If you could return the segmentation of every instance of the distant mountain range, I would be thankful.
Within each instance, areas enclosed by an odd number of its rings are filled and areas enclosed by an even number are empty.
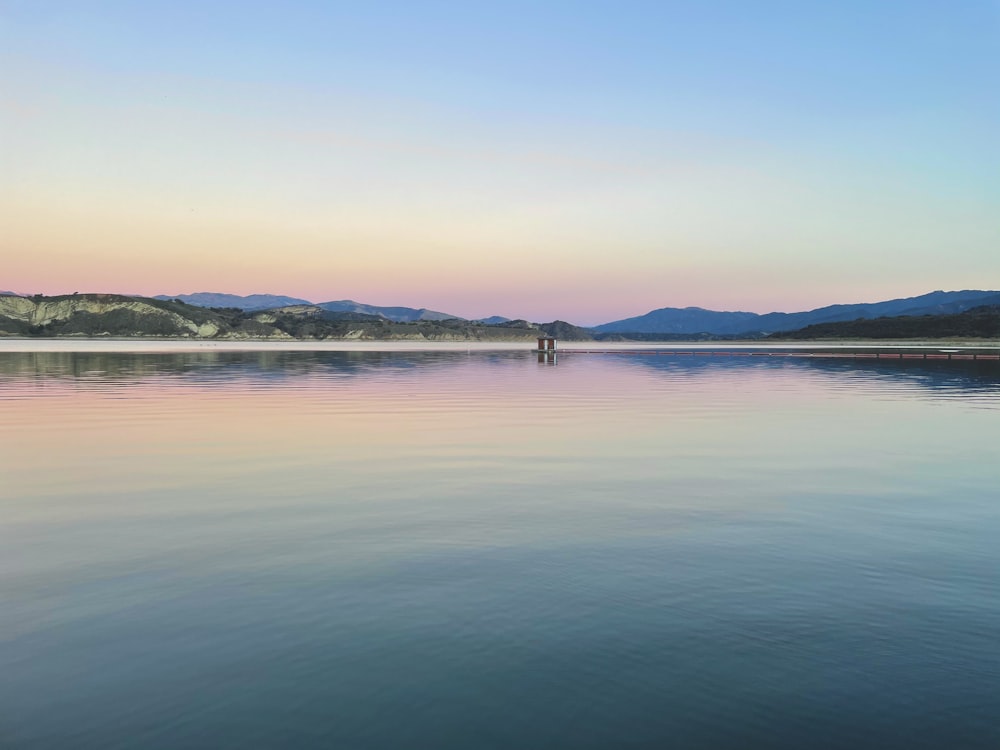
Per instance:
[[[956,314],[981,306],[1000,305],[1000,291],[965,290],[961,291],[937,291],[918,296],[871,303],[833,305],[803,312],[774,312],[763,314],[740,311],[714,311],[697,307],[656,309],[644,315],[606,323],[590,328],[588,334],[601,339],[629,337],[648,340],[657,338],[712,336],[757,338],[780,332],[795,331],[806,327],[839,322],[887,317]],[[350,300],[331,301],[315,304],[305,299],[271,294],[240,295],[203,292],[189,295],[160,295],[152,299],[168,302],[176,300],[200,308],[234,308],[244,312],[252,312],[306,306],[327,314],[367,316],[395,323],[443,322],[451,320],[477,324],[498,325],[510,322],[508,318],[498,316],[472,321],[447,313],[421,308],[370,305]],[[15,295],[11,291],[0,295]]]
[[[950,292],[937,291],[919,296],[872,303],[832,305],[808,311],[788,313],[778,312],[765,313],[715,311],[697,307],[657,309],[644,315],[602,324],[589,329],[596,334],[641,334],[647,338],[651,335],[744,335],[756,337],[782,331],[790,331],[817,324],[903,315],[919,316],[961,313],[976,306],[1000,304],[1000,291],[967,290]],[[189,304],[204,307],[228,307],[251,311],[314,303],[298,298],[264,294],[245,296],[215,293],[199,293],[172,297],[162,295],[156,298],[162,300],[179,299]],[[465,320],[460,316],[422,308],[370,305],[350,300],[315,303],[318,308],[331,312],[349,312],[375,316],[394,322]],[[475,322],[493,325],[508,322],[507,318],[495,316]]]
[[[588,340],[592,338],[587,331],[560,321],[545,324],[511,321],[495,325],[456,319],[393,321],[385,317],[352,310],[332,311],[312,304],[296,304],[258,311],[236,309],[232,306],[214,308],[192,305],[176,299],[160,299],[121,295],[84,293],[49,297],[41,296],[0,295],[0,336],[47,337],[144,337],[231,340],[400,340],[423,341],[508,341],[533,342],[537,336],[553,336],[568,340]]]
[[[830,339],[853,340],[875,339],[882,340],[907,339],[939,339],[972,338],[993,339],[1000,338],[1000,305],[982,305],[957,313],[908,315],[815,324],[797,330],[772,335],[768,340],[819,340]]]
[[[220,293],[202,292],[188,295],[159,295],[153,298],[160,300],[178,300],[194,306],[220,308],[234,308],[246,311],[266,310],[297,305],[313,305],[329,312],[347,312],[371,315],[395,322],[440,321],[447,320],[467,320],[460,316],[422,308],[413,308],[402,306],[375,306],[348,300],[333,301],[316,303],[304,299],[278,295],[258,294],[244,296]],[[511,319],[498,316],[493,316],[476,322],[492,325],[507,322]]]
[[[952,292],[938,291],[919,296],[874,303],[829,306],[805,312],[760,314],[748,312],[720,312],[695,307],[658,309],[641,316],[616,321],[596,326],[590,330],[600,334],[685,334],[764,335],[775,332],[796,330],[807,326],[825,323],[906,315],[911,316],[948,314],[960,313],[978,306],[1000,304],[1000,291],[965,290]]]
[[[300,304],[313,304],[310,300],[279,295],[263,294],[256,294],[245,296],[221,293],[200,292],[186,295],[158,295],[152,298],[165,301],[174,300],[179,300],[188,304],[201,307],[232,308],[248,311],[270,309]]]
[[[397,322],[436,321],[455,319],[464,320],[459,316],[431,310],[424,308],[416,309],[402,306],[384,307],[369,305],[348,300],[319,303],[317,307],[330,312],[351,312],[377,316]]]

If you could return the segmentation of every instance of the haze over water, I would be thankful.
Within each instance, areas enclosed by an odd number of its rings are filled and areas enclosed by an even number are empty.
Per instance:
[[[567,354],[554,366],[539,365],[528,352],[196,352],[0,352],[0,748],[179,748],[316,747],[357,748],[943,748],[996,748],[1000,742],[1000,599],[996,596],[1000,527],[996,437],[1000,410],[1000,366],[995,362],[917,362]]]

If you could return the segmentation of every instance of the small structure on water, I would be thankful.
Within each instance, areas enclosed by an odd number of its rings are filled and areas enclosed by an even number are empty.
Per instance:
[[[545,364],[556,365],[556,339],[553,337],[539,337],[537,350],[538,360],[539,364]]]

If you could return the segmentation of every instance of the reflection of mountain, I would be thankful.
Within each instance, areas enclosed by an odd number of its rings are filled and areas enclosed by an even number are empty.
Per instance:
[[[730,369],[747,368],[808,370],[821,373],[837,378],[860,378],[883,381],[887,384],[906,384],[953,395],[972,394],[989,394],[1000,396],[1000,361],[992,360],[980,361],[897,359],[849,359],[814,357],[707,357],[684,355],[644,355],[614,354],[602,355],[636,367],[643,367],[663,374],[687,377],[708,376],[722,368]]]
[[[224,385],[235,377],[264,382],[285,380],[303,376],[324,375],[347,377],[389,370],[407,370],[417,367],[445,367],[469,360],[466,352],[360,352],[290,351],[248,351],[238,352],[130,353],[114,352],[15,352],[0,357],[0,391],[6,381],[17,382],[62,379],[104,380],[119,383],[136,383],[151,379],[182,379],[187,382]],[[476,353],[477,361],[486,362],[512,356],[523,358],[523,353],[497,352]]]
[[[535,354],[526,352],[400,352],[251,351],[247,352],[116,353],[32,352],[7,354],[0,358],[0,393],[7,384],[23,387],[26,382],[42,384],[46,381],[102,381],[114,386],[137,385],[154,380],[224,387],[236,380],[276,384],[302,377],[344,378],[397,376],[416,369],[452,368],[473,362],[480,364],[512,364],[534,362]],[[878,381],[888,386],[917,387],[942,394],[1000,396],[1000,361],[951,361],[840,359],[783,357],[717,357],[665,354],[564,354],[559,361],[576,366],[592,360],[627,368],[640,368],[666,377],[689,378],[713,377],[723,370],[791,370],[822,374],[836,379]]]

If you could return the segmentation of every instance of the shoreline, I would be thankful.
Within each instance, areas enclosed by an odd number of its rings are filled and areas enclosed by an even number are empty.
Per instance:
[[[124,337],[116,338],[53,338],[3,337],[0,341],[0,353],[85,352],[158,353],[267,351],[396,352],[460,352],[521,351],[527,353],[535,353],[534,342],[509,341],[322,340],[318,341],[248,339],[244,340],[204,340]],[[570,341],[560,343],[558,353],[576,353],[599,350],[608,352],[651,351],[714,351],[742,350],[786,351],[844,350],[911,350],[950,349],[954,350],[1000,352],[1000,340],[916,339],[872,341],[859,340],[776,342],[752,341],[711,342],[626,342]]]
[[[370,341],[346,340],[279,340],[257,339],[233,340],[197,340],[178,338],[141,338],[137,337],[103,338],[52,338],[0,337],[0,353],[51,352],[116,352],[151,353],[270,351],[332,351],[336,352],[451,351],[475,350],[480,351],[531,351],[532,342],[522,341],[513,342],[451,341],[374,340]]]

